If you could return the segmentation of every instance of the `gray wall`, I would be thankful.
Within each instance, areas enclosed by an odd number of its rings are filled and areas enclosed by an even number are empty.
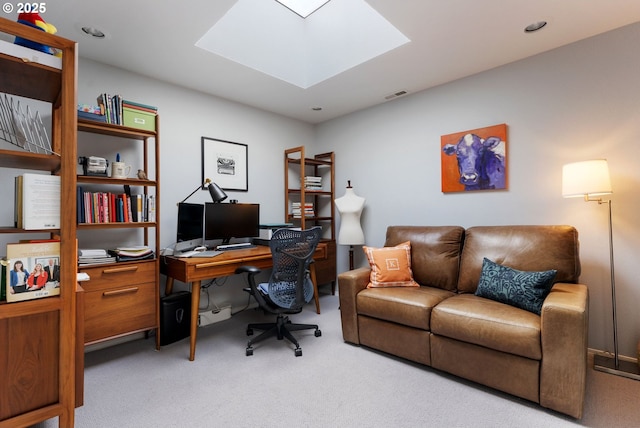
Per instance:
[[[389,224],[458,225],[466,226],[501,224],[572,224],[579,230],[581,243],[582,278],[590,289],[590,348],[612,350],[609,256],[606,206],[561,197],[561,168],[564,163],[595,158],[608,158],[614,187],[613,214],[620,345],[623,355],[633,356],[640,333],[640,312],[636,308],[640,295],[635,273],[640,236],[637,214],[640,204],[636,197],[640,176],[638,168],[640,124],[640,51],[635,47],[640,37],[640,23],[496,69],[314,126],[137,75],[88,60],[80,59],[78,95],[79,103],[94,103],[99,92],[120,93],[129,99],[158,106],[161,118],[161,247],[174,244],[176,204],[195,188],[201,180],[200,137],[204,136],[249,144],[249,192],[230,192],[230,198],[261,204],[261,221],[270,222],[283,220],[283,149],[303,145],[312,153],[335,151],[338,196],[342,195],[347,180],[351,180],[356,192],[368,199],[362,219],[368,245],[383,245],[385,229]],[[509,190],[492,192],[444,194],[440,191],[440,135],[502,123],[508,124]],[[247,302],[234,276],[223,287],[212,289],[217,302],[231,301],[237,308]],[[338,272],[347,269],[347,248],[339,246]],[[189,200],[200,203],[208,199],[201,191]],[[356,249],[356,264],[365,265],[360,249]]]
[[[318,126],[315,144],[318,149],[336,152],[338,197],[349,179],[357,194],[368,199],[361,219],[368,245],[383,245],[386,226],[393,224],[446,225],[543,224],[571,224],[579,230],[581,245],[582,281],[590,286],[590,347],[613,351],[612,333],[607,206],[561,197],[561,170],[564,163],[598,158],[608,158],[614,192],[612,199],[620,350],[625,355],[633,357],[640,334],[640,288],[636,272],[640,242],[638,186],[640,181],[638,136],[640,132],[640,52],[636,46],[640,37],[640,23],[549,52],[322,124]],[[508,169],[509,187],[507,191],[443,194],[440,187],[440,136],[501,123],[508,124]],[[347,267],[347,249],[339,246],[339,272]],[[356,252],[358,265],[366,264],[359,248]]]

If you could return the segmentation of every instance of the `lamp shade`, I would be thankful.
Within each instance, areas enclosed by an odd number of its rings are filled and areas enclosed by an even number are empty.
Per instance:
[[[221,202],[227,198],[226,194],[218,185],[207,178],[205,182],[204,186],[207,187],[211,197],[214,203],[218,203]]]
[[[593,160],[565,164],[563,167],[562,182],[562,194],[564,198],[573,197],[583,197],[593,195],[598,195],[611,194],[612,190],[608,166],[606,159],[599,159]]]

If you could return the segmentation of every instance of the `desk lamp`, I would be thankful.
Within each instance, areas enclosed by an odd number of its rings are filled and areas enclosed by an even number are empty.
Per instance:
[[[214,203],[219,203],[226,199],[227,197],[226,193],[215,183],[208,178],[206,178],[204,183],[200,187],[200,185],[192,192],[185,198],[177,204],[183,203],[200,189],[203,188],[207,188]]]
[[[608,205],[609,246],[610,254],[610,278],[613,324],[614,356],[594,355],[594,369],[600,371],[637,380],[640,380],[640,371],[637,365],[627,361],[620,361],[618,347],[615,283],[613,245],[611,200],[603,201],[601,197],[593,198],[593,196],[607,195],[612,193],[608,164],[605,159],[599,159],[567,164],[563,166],[563,176],[562,191],[563,197],[584,197],[584,201]]]

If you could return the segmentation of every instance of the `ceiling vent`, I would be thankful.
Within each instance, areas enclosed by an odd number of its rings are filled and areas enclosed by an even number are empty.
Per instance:
[[[390,100],[398,97],[403,96],[407,94],[407,92],[406,90],[402,90],[392,94],[385,97],[385,100]]]

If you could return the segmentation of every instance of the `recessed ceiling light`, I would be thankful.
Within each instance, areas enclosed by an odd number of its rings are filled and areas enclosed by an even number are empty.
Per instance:
[[[316,106],[317,107],[312,107],[311,110],[316,111],[321,111],[322,109],[322,107]]]
[[[326,4],[330,0],[276,0],[276,1],[292,11],[303,18],[306,18],[321,7]]]
[[[101,38],[99,39],[105,38],[105,34],[100,30],[94,27],[87,26],[83,26],[82,29],[83,32],[88,35],[97,38]]]
[[[537,31],[541,29],[548,24],[547,23],[546,21],[539,21],[529,25],[524,29],[525,33],[529,33]]]

